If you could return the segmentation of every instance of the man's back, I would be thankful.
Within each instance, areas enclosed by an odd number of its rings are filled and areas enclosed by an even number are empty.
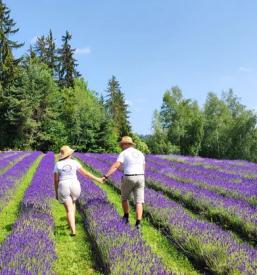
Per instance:
[[[133,147],[130,147],[121,152],[117,160],[118,161],[124,164],[124,173],[127,174],[144,174],[144,170],[145,158],[142,152],[141,152]]]

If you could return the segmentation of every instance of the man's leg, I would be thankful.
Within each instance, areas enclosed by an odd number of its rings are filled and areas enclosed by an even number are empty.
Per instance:
[[[142,220],[143,208],[142,203],[136,203],[136,219],[138,220]]]
[[[124,214],[128,214],[129,212],[129,205],[128,200],[122,200],[122,206]]]
[[[144,185],[145,185],[144,181],[144,177],[139,177],[138,180],[138,184],[136,188],[134,190],[134,198],[136,206],[136,227],[138,228],[140,227],[140,223],[142,219],[143,212],[144,194]]]
[[[122,206],[124,214],[123,219],[124,222],[127,223],[129,222],[129,203],[128,201],[132,186],[131,185],[128,179],[127,181],[126,178],[123,177],[121,187],[121,194]]]

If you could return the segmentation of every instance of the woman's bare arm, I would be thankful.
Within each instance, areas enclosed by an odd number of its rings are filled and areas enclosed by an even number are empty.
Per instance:
[[[102,179],[95,176],[91,173],[86,170],[82,167],[78,170],[83,176],[84,176],[91,179],[92,180],[94,180],[100,183],[103,183],[103,180]]]

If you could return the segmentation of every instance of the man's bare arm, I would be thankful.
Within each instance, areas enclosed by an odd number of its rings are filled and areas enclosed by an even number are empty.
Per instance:
[[[104,175],[107,177],[111,176],[117,169],[119,169],[122,164],[121,162],[117,161],[111,166],[111,167],[107,173]]]

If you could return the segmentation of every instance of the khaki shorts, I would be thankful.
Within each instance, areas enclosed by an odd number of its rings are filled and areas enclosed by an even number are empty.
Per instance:
[[[72,200],[75,201],[79,198],[81,192],[81,188],[80,183],[78,180],[63,180],[65,181],[60,181],[58,185],[58,201],[61,203],[65,203],[65,202],[69,196]]]
[[[129,198],[131,193],[133,192],[134,198],[135,203],[144,203],[144,193],[145,179],[144,175],[139,175],[135,176],[123,176],[122,180],[121,189],[121,197],[122,201],[130,199]]]

